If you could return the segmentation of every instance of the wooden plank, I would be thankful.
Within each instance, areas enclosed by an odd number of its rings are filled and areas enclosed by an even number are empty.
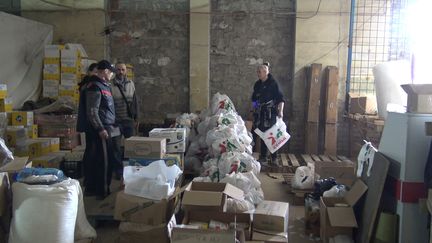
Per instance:
[[[333,161],[337,162],[341,162],[342,161],[338,159],[337,156],[333,155],[329,155],[329,156]]]
[[[341,161],[348,162],[353,162],[351,160],[344,156],[337,155],[339,156],[337,156]]]
[[[282,165],[283,166],[284,166],[288,167],[289,165],[288,160],[286,154],[282,153],[280,154]]]
[[[325,97],[324,101],[325,107],[325,122],[328,123],[337,123],[338,109],[337,101],[338,93],[338,83],[339,77],[338,68],[334,66],[327,66],[326,70],[325,87],[326,92],[325,93]]]
[[[336,155],[337,153],[337,125],[335,124],[327,123],[325,126],[325,136],[324,149],[324,153],[328,155]]]
[[[305,147],[306,153],[313,154],[318,154],[319,144],[319,123],[309,122],[307,123],[306,132],[306,149]]]
[[[311,154],[312,159],[315,161],[321,161],[321,158],[319,156],[315,154]]]
[[[332,161],[328,156],[324,155],[320,155],[320,156],[322,160],[323,161],[327,162],[331,162]]]
[[[322,68],[322,64],[313,63],[307,70],[307,78],[308,76],[307,85],[308,86],[307,90],[309,90],[308,95],[307,121],[310,122],[314,122],[318,123],[319,121],[319,116],[321,94],[321,85],[322,83],[320,77],[321,72]]]
[[[300,165],[300,164],[295,155],[293,154],[288,154],[289,158],[291,162],[294,167],[299,167]]]
[[[313,165],[314,164],[314,160],[312,159],[310,155],[306,154],[303,154],[301,155],[304,160],[308,166],[311,164]]]

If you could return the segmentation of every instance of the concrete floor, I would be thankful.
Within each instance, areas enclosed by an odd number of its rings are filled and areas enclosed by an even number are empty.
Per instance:
[[[294,206],[292,197],[287,190],[287,186],[282,183],[283,179],[281,174],[271,173],[276,176],[276,179],[269,177],[266,173],[261,173],[258,179],[260,179],[266,200],[282,201],[290,203],[289,222],[289,242],[304,243],[321,242],[320,239],[309,237],[304,234],[304,206]],[[110,220],[98,220],[97,223],[96,228],[98,236],[95,243],[112,243],[117,242],[118,236],[118,228],[119,222]],[[113,193],[107,200],[102,203],[91,198],[86,198],[85,201],[87,214],[91,214],[98,210],[101,215],[105,214],[110,215],[113,208],[115,198]],[[113,181],[112,190],[114,192],[119,190],[119,181]]]

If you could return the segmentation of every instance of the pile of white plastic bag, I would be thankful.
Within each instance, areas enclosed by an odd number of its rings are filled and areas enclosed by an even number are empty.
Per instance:
[[[200,122],[196,128],[197,132],[196,136],[190,139],[191,143],[186,154],[185,161],[185,170],[194,172],[200,176],[195,178],[194,181],[211,182],[222,182],[229,183],[241,189],[245,192],[245,199],[241,201],[230,199],[228,201],[228,211],[245,211],[254,209],[254,205],[259,204],[264,198],[260,181],[256,178],[261,169],[260,163],[252,156],[252,135],[247,131],[244,121],[237,113],[234,105],[228,96],[218,93],[213,96],[210,108],[200,114]]]

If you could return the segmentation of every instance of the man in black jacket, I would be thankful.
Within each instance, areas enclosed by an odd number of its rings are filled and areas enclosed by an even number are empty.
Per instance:
[[[113,156],[112,151],[112,139],[121,134],[115,124],[115,110],[114,103],[109,82],[116,70],[112,64],[105,60],[99,61],[97,67],[98,71],[96,75],[91,76],[85,86],[85,106],[80,104],[80,109],[85,109],[85,118],[87,126],[85,130],[88,137],[88,142],[85,156],[87,165],[85,167],[87,171],[83,173],[88,177],[85,179],[85,191],[86,195],[96,195],[97,199],[102,199],[110,193],[109,188],[112,175]]]
[[[276,117],[283,118],[284,99],[277,82],[269,72],[269,63],[265,63],[257,67],[257,75],[259,79],[255,83],[252,96],[252,102],[253,106],[251,111],[254,115],[254,129],[257,128],[264,132],[273,126],[276,122]],[[261,148],[259,161],[265,163],[267,160],[267,148],[263,140],[261,140]],[[275,163],[277,156],[277,151],[271,155],[272,162]],[[254,132],[254,139],[256,142],[256,135]]]

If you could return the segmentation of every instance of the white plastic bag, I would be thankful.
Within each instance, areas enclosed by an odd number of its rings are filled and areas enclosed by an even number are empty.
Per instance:
[[[306,166],[301,166],[296,169],[294,177],[292,179],[292,187],[298,189],[309,189],[313,188],[314,184],[314,176],[310,168]]]
[[[211,103],[212,114],[217,114],[232,111],[236,111],[233,103],[230,98],[226,95],[224,94],[220,94],[218,91],[213,97]]]
[[[277,151],[279,149],[290,139],[290,135],[286,132],[286,126],[282,119],[278,117],[275,124],[270,128],[267,131],[263,132],[257,128],[254,130],[257,135],[261,137],[261,138],[265,143],[270,152],[273,153]]]
[[[78,181],[70,179],[52,185],[29,185],[17,182],[12,185],[13,197],[13,216],[10,229],[9,242],[14,243],[31,242],[36,243],[40,242],[47,243],[68,242],[73,243],[74,239],[91,238],[96,238],[96,231],[90,226],[85,216],[83,205],[79,205],[82,198],[79,196],[80,190]]]
[[[154,200],[159,200],[167,198],[174,192],[176,179],[182,172],[179,167],[175,165],[168,167],[163,160],[153,162],[149,165],[144,167],[140,166],[125,166],[123,175],[125,186],[125,192],[126,194],[138,196]]]

